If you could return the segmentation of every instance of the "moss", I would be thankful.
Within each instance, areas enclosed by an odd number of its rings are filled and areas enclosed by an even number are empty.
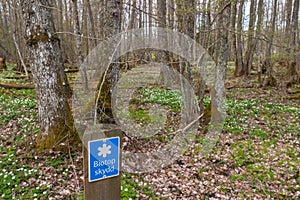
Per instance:
[[[73,117],[69,106],[67,106],[66,111],[66,115],[68,117],[64,120],[58,119],[54,122],[52,127],[49,129],[47,133],[45,132],[40,132],[37,138],[37,147],[39,151],[41,151],[49,149],[54,149],[64,151],[68,150],[62,145],[62,143],[73,146],[80,143],[80,138],[76,130]]]
[[[47,33],[48,32],[35,32],[33,30],[29,37],[27,41],[27,43],[30,47],[31,46],[37,45],[37,43],[41,42],[58,41],[59,41],[59,40],[58,36],[53,35],[52,37],[49,37]]]

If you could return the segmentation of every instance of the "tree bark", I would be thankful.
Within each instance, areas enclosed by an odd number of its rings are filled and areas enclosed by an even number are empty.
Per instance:
[[[85,65],[82,65],[83,61],[82,48],[81,33],[79,23],[80,25],[79,18],[78,9],[77,0],[72,0],[73,6],[73,20],[74,32],[76,39],[76,55],[78,63],[79,67],[80,65],[81,71],[80,69],[84,89],[86,90],[88,89],[87,76]]]
[[[90,2],[90,0],[86,0],[87,7],[90,21],[91,28],[91,32],[93,39],[93,43],[94,47],[97,46],[96,35],[95,26],[93,14]]]
[[[111,123],[113,120],[113,118],[111,106],[111,91],[113,91],[119,79],[120,65],[117,60],[112,60],[111,69],[108,74],[107,77],[101,77],[99,78],[105,79],[103,87],[101,89],[97,95],[97,111],[95,111],[95,117],[98,112],[99,108],[101,111],[100,120],[98,120],[102,123]],[[106,12],[105,14],[107,17],[106,25],[108,34],[107,37],[110,37],[115,35],[119,33],[121,29],[121,5],[120,0],[110,0],[106,2]],[[96,122],[95,120],[94,123]]]
[[[289,63],[289,68],[290,82],[293,83],[298,83],[300,80],[300,67],[296,60],[297,60],[297,35],[299,34],[298,31],[299,9],[299,2],[300,1],[296,0],[294,2],[293,8],[292,19],[290,35],[291,40],[290,41],[291,55],[291,59]]]
[[[267,79],[265,85],[270,86],[276,86],[277,84],[277,82],[273,75],[273,67],[271,61],[272,50],[274,37],[275,31],[275,25],[277,12],[277,8],[278,0],[274,0],[273,5],[273,12],[271,24],[271,29],[269,34],[267,50],[266,51],[266,61],[267,75]]]
[[[220,124],[224,119],[223,100],[225,92],[225,86],[226,70],[229,57],[229,42],[228,38],[229,34],[227,29],[230,25],[230,0],[225,0],[219,5],[222,10],[217,19],[218,35],[219,41],[217,47],[216,53],[217,57],[216,62],[216,78],[215,87],[211,91],[212,99],[211,106],[211,124],[215,129],[221,128]],[[217,138],[209,138],[213,140]],[[211,141],[212,143],[217,142],[215,141]]]
[[[230,56],[232,56],[232,60],[236,61],[235,62],[235,65],[237,65],[237,60],[235,56],[237,55],[236,42],[236,36],[237,38],[235,31],[236,33],[236,22],[237,6],[237,0],[236,0],[231,3],[231,22],[230,26],[232,31],[230,34],[231,47],[231,51]]]
[[[21,3],[23,10],[24,19],[26,23],[26,38],[31,57],[31,61],[32,73],[37,96],[40,124],[40,133],[37,139],[37,145],[40,150],[60,147],[56,145],[67,142],[70,143],[77,141],[78,137],[74,125],[74,123],[70,108],[66,97],[63,91],[62,78],[60,75],[59,71],[62,66],[61,51],[59,44],[59,40],[55,34],[51,5],[48,0],[38,0],[34,1],[28,0],[23,0]]]
[[[256,0],[251,0],[250,11],[250,18],[248,30],[248,34],[247,49],[245,53],[244,68],[244,70],[246,75],[249,75],[251,71],[253,59],[253,55],[255,51],[256,46],[254,40],[253,35],[254,37],[254,32],[256,17],[256,4],[257,4]]]
[[[157,9],[158,25],[158,27],[162,28],[166,28],[167,20],[166,15],[167,13],[166,0],[160,0],[159,2],[158,0]],[[161,62],[166,63],[168,62],[168,53],[165,51],[161,51],[161,57],[160,55],[161,61]],[[167,37],[163,40],[167,41],[168,39]]]
[[[290,35],[291,20],[291,16],[292,10],[293,0],[286,0],[286,23],[285,34],[288,39]]]
[[[148,6],[149,12],[149,27],[152,27],[153,25],[153,1],[152,0],[148,0],[149,8]],[[151,29],[148,30],[151,32]]]
[[[157,7],[158,17],[158,27],[165,28],[166,26],[166,0],[162,0],[158,1]]]
[[[110,36],[112,36],[119,33],[121,30],[121,4],[120,0],[109,0],[107,3],[107,9],[109,13],[108,13],[111,19],[109,22]],[[112,90],[116,84],[119,78],[120,64],[113,64],[112,69]]]
[[[211,0],[208,0],[206,7],[206,31],[209,31],[211,28]],[[211,34],[206,34],[206,38],[204,39],[207,40],[203,42],[204,44],[203,46],[206,48],[208,48],[210,42]]]
[[[237,27],[237,31],[236,48],[236,55],[237,63],[234,74],[237,76],[240,76],[244,74],[243,67],[243,62],[242,57],[243,53],[242,42],[242,33],[243,25],[242,27],[243,16],[243,12],[244,0],[240,0],[238,12]]]
[[[263,24],[264,8],[264,0],[259,0],[258,5],[258,12],[257,10],[258,17],[256,33],[255,36],[256,34],[257,52],[257,67],[258,77],[258,81],[260,84],[261,86],[262,82],[262,70],[261,66],[262,60],[262,46],[261,33]]]
[[[136,11],[136,7],[137,5],[136,0],[133,0],[132,4],[132,8],[130,16],[129,27],[127,28],[131,29],[135,28]]]

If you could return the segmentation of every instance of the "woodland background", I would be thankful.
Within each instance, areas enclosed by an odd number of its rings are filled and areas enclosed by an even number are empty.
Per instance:
[[[192,82],[198,96],[200,110],[204,113],[196,140],[187,153],[170,166],[152,174],[133,174],[123,173],[122,178],[122,199],[161,199],[254,198],[296,199],[300,197],[299,158],[300,147],[299,142],[299,115],[300,71],[299,0],[124,0],[36,0],[0,0],[0,129],[1,133],[0,158],[0,194],[2,199],[75,199],[82,198],[83,185],[82,154],[70,107],[74,77],[85,57],[102,41],[120,32],[136,28],[158,27],[172,29],[185,34],[199,42],[210,54],[220,70],[225,73],[220,78],[225,82],[227,103],[227,116],[223,132],[213,152],[205,158],[199,154],[207,126],[211,116],[209,94],[202,80],[192,80],[191,66],[185,59],[173,54],[153,49],[147,49],[128,53],[112,64],[112,69],[106,81],[100,100],[99,123],[113,123],[110,101],[110,90],[124,71],[134,70],[136,66],[153,62],[163,62],[176,69]],[[162,88],[150,88],[153,99],[146,101],[151,104],[162,104],[168,111],[168,124],[162,134],[148,140],[141,140],[124,136],[124,150],[150,151],[168,142],[168,138],[172,136],[168,129],[174,128],[179,117],[174,108],[174,100],[167,97],[180,98]],[[142,99],[150,98],[142,89],[132,104],[132,118],[141,123],[146,123],[149,118]]]

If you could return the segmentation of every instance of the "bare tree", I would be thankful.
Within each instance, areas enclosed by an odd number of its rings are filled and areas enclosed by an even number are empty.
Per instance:
[[[286,21],[286,26],[285,31],[287,39],[290,37],[290,32],[291,20],[291,16],[292,10],[293,0],[286,0],[286,6],[285,4],[286,9],[285,7],[286,11],[286,17],[285,15]]]
[[[107,9],[108,15],[110,18],[108,24],[110,35],[108,36],[111,36],[119,33],[121,29],[121,0],[108,0],[107,3]],[[116,84],[119,78],[120,64],[113,64],[112,69],[112,86],[113,88]]]
[[[233,0],[231,4],[231,20],[230,27],[232,31],[229,33],[230,35],[231,47],[231,52],[232,52],[230,56],[232,56],[232,59],[234,59],[236,63],[237,61],[237,59],[235,59],[235,55],[237,54],[236,43],[236,22],[237,6],[237,0]],[[237,63],[234,64],[237,66]]]
[[[135,28],[136,11],[136,8],[137,4],[136,0],[133,0],[132,4],[132,8],[131,11],[129,24],[128,28],[131,29]]]
[[[277,6],[278,0],[274,0],[273,3],[272,15],[271,26],[268,36],[268,43],[266,51],[266,58],[265,62],[267,71],[267,77],[265,85],[272,86],[276,86],[277,84],[277,82],[274,76],[273,75],[273,67],[271,61],[272,50],[274,37],[275,33],[275,26],[277,11]]]
[[[256,35],[257,53],[257,64],[258,80],[261,85],[262,83],[262,70],[261,66],[262,60],[262,42],[261,35],[263,23],[264,9],[264,5],[263,7],[264,1],[265,0],[259,0],[258,5],[258,12],[257,10],[258,17],[256,33],[255,35]]]
[[[88,88],[87,77],[86,70],[84,65],[82,65],[83,61],[82,48],[81,33],[79,23],[80,25],[79,18],[78,9],[77,0],[72,0],[73,6],[73,20],[74,32],[76,39],[76,51],[77,59],[78,63],[81,68],[80,73],[81,71],[81,75],[83,82],[85,90],[86,89]]]
[[[256,17],[256,7],[257,1],[255,0],[251,0],[250,11],[250,19],[248,29],[248,34],[247,49],[245,53],[244,68],[243,70],[246,75],[248,75],[250,74],[253,60],[253,55],[256,47],[253,36],[254,38],[254,33]]]
[[[32,58],[31,62],[33,78],[35,86],[38,104],[40,124],[40,133],[37,140],[39,149],[51,148],[62,142],[74,142],[78,137],[74,127],[73,119],[68,102],[64,93],[64,89],[62,83],[62,78],[59,72],[60,68],[62,68],[61,51],[59,44],[59,40],[55,34],[51,5],[48,0],[38,0],[34,1],[28,0],[23,0],[21,3],[24,13],[24,17],[26,24],[26,35],[28,47]]]
[[[294,2],[293,8],[292,19],[290,35],[291,60],[289,63],[289,67],[290,83],[296,83],[300,81],[300,68],[299,63],[296,62],[297,52],[297,37],[299,30],[298,31],[299,12],[299,2],[300,1],[296,0]]]
[[[158,27],[162,28],[166,28],[167,20],[166,16],[167,14],[166,0],[162,0],[157,2],[157,7]],[[168,57],[168,53],[165,51],[161,51],[161,53],[160,57],[162,62],[167,63]],[[165,41],[169,40],[168,39],[166,36]]]
[[[99,89],[101,89],[97,97],[97,109],[100,109],[101,111],[100,121],[105,123],[112,122],[113,120],[111,105],[111,93],[118,82],[120,69],[120,64],[117,62],[120,60],[110,60],[114,63],[111,63],[111,67],[107,76],[105,77],[99,77],[106,80],[100,85],[99,83]],[[106,30],[105,30],[107,34],[106,37],[110,37],[115,35],[119,33],[121,29],[121,1],[119,0],[108,0],[106,3],[106,9],[104,15],[105,13],[106,19],[105,26]],[[95,117],[97,113],[98,112],[95,112]]]
[[[96,38],[96,34],[95,25],[94,18],[91,6],[90,0],[84,0],[86,1],[86,5],[88,10],[89,20],[90,18],[91,31],[91,35],[92,33],[94,48],[97,44]]]
[[[242,27],[243,21],[243,12],[244,0],[240,0],[239,3],[238,15],[237,24],[237,31],[236,38],[237,36],[236,43],[236,58],[237,60],[236,65],[237,63],[234,74],[237,76],[239,76],[243,75],[244,71],[243,70],[243,61],[242,57],[243,53],[242,42],[242,33],[243,25]]]
[[[229,39],[228,41],[229,34],[227,29],[230,25],[230,12],[231,14],[230,7],[231,7],[230,0],[225,0],[221,2],[219,9],[219,14],[217,19],[218,35],[219,40],[217,45],[216,56],[217,54],[216,61],[216,79],[215,86],[210,93],[216,98],[213,98],[211,103],[212,105],[211,110],[212,114],[211,121],[212,125],[218,126],[218,122],[219,123],[224,120],[224,116],[213,114],[219,112],[222,108],[222,101],[219,100],[224,96],[225,78],[227,65],[229,57]]]
[[[166,0],[161,0],[157,2],[157,6],[158,18],[158,26],[162,28],[165,28],[166,26],[166,13],[167,15],[166,10],[167,12],[166,4]]]

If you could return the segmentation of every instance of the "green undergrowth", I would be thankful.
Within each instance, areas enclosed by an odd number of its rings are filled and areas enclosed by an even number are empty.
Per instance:
[[[137,192],[138,191],[143,194],[147,196],[147,198],[152,199],[159,199],[161,198],[157,198],[149,186],[147,182],[145,182],[140,178],[139,178],[136,176],[132,176],[132,175],[128,173],[124,173],[122,174],[121,191],[121,198],[122,200],[137,199],[141,198]]]
[[[174,112],[179,112],[180,109],[183,103],[182,95],[181,95],[180,91],[176,90],[170,90],[158,87],[151,87],[147,88],[144,88],[137,91],[134,98],[130,99],[129,104],[129,115],[123,114],[122,117],[128,117],[134,120],[142,126],[150,124],[160,124],[167,119],[165,117],[153,112],[154,110],[163,109],[161,108],[157,108],[157,105],[162,106],[167,110]]]
[[[31,121],[35,119],[36,114],[36,109],[37,103],[34,90],[30,89],[24,90],[9,89],[5,89],[5,90],[0,88],[0,111],[1,115],[0,122],[0,126],[3,126],[12,120],[18,120],[18,124],[26,126],[26,123],[30,123]]]
[[[226,111],[227,115],[225,123],[225,131],[232,133],[241,133],[245,131],[250,133],[250,135],[263,139],[268,137],[272,134],[281,130],[279,129],[285,128],[288,130],[292,131],[295,136],[300,133],[300,127],[294,126],[293,123],[297,120],[300,113],[300,108],[295,107],[281,104],[277,104],[270,102],[261,101],[256,99],[246,100],[242,100],[226,99]],[[287,118],[290,119],[291,124],[285,122]]]
[[[166,106],[171,109],[178,110],[180,109],[183,102],[182,96],[180,91],[176,90],[170,90],[156,87],[153,87],[149,88],[142,89],[138,92],[141,96],[130,100],[130,104],[139,103],[155,103],[164,106]]]
[[[38,159],[35,150],[35,139],[39,130],[37,112],[37,103],[34,90],[28,89],[24,90],[10,89],[0,89],[0,124],[1,128],[8,127],[6,132],[1,134],[0,155],[0,199],[6,200],[15,199],[47,199],[56,195],[56,191],[51,190],[51,185],[41,185],[38,183],[31,184],[31,181],[40,180],[46,178],[38,168],[35,167],[40,161],[44,169],[48,168],[58,177],[66,178],[73,173],[72,168],[67,167],[65,163],[68,163],[69,155],[62,154],[51,156],[47,156]],[[153,199],[157,199],[148,184],[139,182],[129,174],[122,174],[122,188],[121,192],[123,200],[134,199],[138,198],[138,193],[142,193]],[[76,193],[69,194],[76,199]],[[78,198],[83,198],[83,194],[81,193]],[[140,117],[141,113],[137,113],[137,117]]]
[[[30,136],[37,134],[39,129],[37,125],[37,108],[36,110],[37,103],[34,90],[0,89],[0,126],[4,132],[1,135],[0,156],[1,154],[0,169],[0,199],[39,199],[44,197],[51,188],[36,188],[29,185],[27,181],[35,177],[38,173],[38,169],[34,169],[20,158],[20,153],[18,153],[19,147],[27,147],[28,152],[35,147]],[[6,126],[6,130],[2,128]],[[31,155],[26,154],[26,157]]]
[[[30,166],[26,164],[22,163],[22,161],[17,157],[16,148],[12,147],[8,149],[1,147],[0,153],[5,156],[1,157],[0,166],[0,180],[1,178],[0,185],[0,199],[38,199],[45,198],[49,192],[51,188],[46,186],[42,187],[34,187],[27,182],[32,178],[37,177],[39,170]]]

